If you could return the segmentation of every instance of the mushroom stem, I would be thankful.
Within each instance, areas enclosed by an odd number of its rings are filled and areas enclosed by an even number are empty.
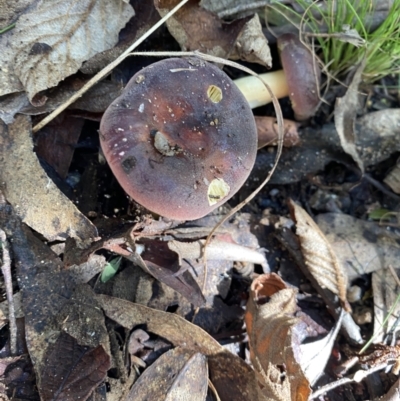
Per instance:
[[[254,108],[268,104],[272,101],[269,91],[266,88],[256,76],[247,76],[245,77],[234,80],[234,82],[247,100],[251,108]],[[259,74],[259,77],[267,84],[278,99],[289,95],[289,89],[284,71],[282,70],[267,73]]]

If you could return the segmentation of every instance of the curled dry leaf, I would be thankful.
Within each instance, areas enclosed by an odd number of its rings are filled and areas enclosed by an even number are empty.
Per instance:
[[[265,146],[276,146],[278,139],[278,128],[277,121],[275,117],[265,116],[256,116],[255,118],[258,136],[258,149],[259,149]],[[284,119],[284,131],[283,146],[287,147],[296,146],[300,141],[298,130],[300,124],[294,121],[290,120]]]
[[[358,152],[356,146],[356,138],[355,123],[359,106],[359,95],[358,88],[362,78],[362,74],[365,66],[366,58],[363,61],[359,66],[347,91],[344,97],[338,98],[336,100],[334,115],[335,117],[335,125],[343,150],[352,157],[360,169],[363,174],[364,171],[364,166],[363,161]]]
[[[107,374],[107,370],[111,367],[111,359],[100,344],[96,347],[83,346],[78,343],[77,340],[65,332],[61,332],[54,344],[50,345],[46,352],[46,364],[43,369],[39,383],[39,389],[42,401],[52,401],[56,399],[68,401],[81,399],[86,401],[92,392],[105,378]]]
[[[336,255],[330,244],[323,233],[318,226],[307,213],[304,209],[291,200],[289,200],[289,204],[292,216],[296,224],[296,233],[299,238],[302,252],[306,264],[310,272],[321,287],[326,288],[336,295],[338,295],[346,310],[350,310],[350,306],[347,301],[346,295],[348,278],[342,264]]]
[[[254,63],[259,63],[271,69],[272,64],[272,60],[267,40],[262,30],[262,26],[258,14],[255,14],[250,21],[247,22],[235,45],[234,50],[230,56],[230,58],[234,60],[239,59]]]
[[[307,400],[311,392],[309,384],[301,369],[298,359],[298,349],[296,345],[296,339],[297,333],[302,331],[300,319],[293,317],[296,310],[296,290],[287,287],[285,283],[275,273],[262,275],[253,281],[245,317],[246,326],[249,338],[251,361],[257,373],[259,383],[257,387],[258,393],[271,401],[300,401]],[[269,299],[268,303],[264,302]]]
[[[143,373],[135,383],[127,396],[126,401],[143,401],[151,399],[162,401],[172,401],[189,399],[195,401],[204,401],[206,397],[208,385],[208,374],[206,357],[200,353],[183,348],[178,347],[165,353],[160,357],[148,368]]]
[[[385,184],[387,184],[395,193],[400,194],[400,165],[396,164],[394,168],[388,173],[384,180],[383,180]]]
[[[156,310],[147,307],[104,295],[96,295],[96,299],[100,302],[104,311],[107,316],[129,330],[141,325],[145,325],[148,332],[158,335],[169,341],[176,347],[181,346],[204,355],[208,358],[209,376],[219,395],[221,401],[258,400],[254,372],[242,359],[234,355],[224,348],[206,332],[177,315]]]
[[[183,51],[198,50],[201,52],[224,58],[227,58],[232,51],[236,41],[249,17],[227,23],[221,20],[214,14],[200,7],[195,0],[188,3],[172,17],[167,20],[166,24],[171,34],[179,44]],[[168,12],[177,4],[177,0],[156,0],[154,4],[162,17]]]
[[[385,269],[390,265],[397,267],[400,256],[400,249],[397,242],[398,238],[397,235],[391,233],[385,226],[380,226],[377,222],[366,221],[341,213],[324,213],[317,216],[316,221],[321,230],[325,235],[341,263],[344,267],[349,280],[354,280],[362,275]]]
[[[10,83],[0,88],[0,95],[18,91],[22,88],[14,82],[22,83],[31,101],[38,92],[57,85],[61,80],[77,71],[83,62],[97,53],[112,47],[117,43],[119,32],[134,14],[132,7],[124,2],[103,0],[98,1],[86,0],[72,3],[58,0],[50,2],[38,2],[36,8],[31,9],[19,18],[14,30],[10,31],[6,38],[0,38],[0,50],[3,54],[0,76],[7,75],[1,80]]]
[[[19,115],[13,124],[7,127],[4,123],[0,123],[0,182],[5,185],[4,192],[7,201],[14,206],[17,213],[25,223],[51,241],[58,240],[64,240],[69,236],[80,242],[89,241],[98,235],[95,227],[55,185],[51,179],[45,173],[33,151],[33,146],[30,132],[31,126],[29,117]]]

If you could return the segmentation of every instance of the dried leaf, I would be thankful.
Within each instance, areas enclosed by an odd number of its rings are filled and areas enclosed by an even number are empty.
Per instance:
[[[399,332],[400,328],[397,322],[400,317],[400,305],[397,299],[399,292],[399,287],[397,281],[392,275],[396,273],[399,277],[400,269],[388,269],[386,265],[385,268],[381,270],[372,273],[372,286],[374,311],[373,315],[374,319],[374,331],[373,335],[375,343],[382,343],[391,330],[394,337],[398,331]],[[387,318],[387,323],[383,323]]]
[[[288,288],[282,280],[275,273],[262,275],[253,281],[245,315],[246,328],[249,336],[250,356],[252,363],[257,373],[259,383],[257,387],[259,393],[271,401],[298,401],[307,400],[311,392],[309,384],[300,367],[298,351],[296,345],[298,333],[306,332],[306,325],[293,315],[296,311],[296,290]]]
[[[67,270],[62,268],[62,263],[58,256],[51,251],[49,247],[36,237],[27,226],[22,224],[19,218],[14,214],[11,205],[0,206],[0,224],[6,232],[8,237],[14,239],[11,243],[17,269],[17,276],[22,295],[22,304],[25,315],[25,321],[26,341],[30,357],[33,362],[38,380],[41,381],[41,374],[47,365],[46,354],[48,347],[61,332],[67,333],[75,338],[80,345],[96,348],[99,344],[109,354],[109,338],[105,326],[103,313],[94,299],[92,289],[86,285],[77,285],[72,274]]]
[[[226,260],[259,264],[268,270],[268,264],[264,255],[261,253],[255,250],[229,242],[214,240],[207,247],[207,260]],[[205,240],[201,240],[193,242],[185,242],[172,240],[168,242],[168,248],[179,255],[180,264],[182,263],[182,259],[198,259],[202,257]]]
[[[316,219],[318,225],[326,237],[340,261],[346,270],[349,280],[353,280],[358,277],[382,269],[386,269],[388,265],[398,266],[398,261],[400,257],[400,248],[397,242],[397,236],[390,233],[385,226],[380,226],[377,222],[364,221],[342,213],[326,213],[324,214],[319,214]]]
[[[62,332],[53,345],[51,345],[46,353],[46,364],[41,375],[41,379],[39,383],[39,390],[43,401],[63,400],[64,401],[86,400],[99,383],[103,381],[111,364],[110,358],[101,345],[94,348],[79,345],[75,339],[66,333]]]
[[[87,0],[73,3],[57,0],[39,2],[36,8],[30,10],[19,18],[16,26],[7,37],[0,39],[0,50],[6,50],[3,56],[0,79],[4,77],[4,81],[12,83],[8,85],[2,86],[1,95],[20,90],[20,86],[13,83],[21,81],[31,101],[37,93],[47,88],[56,86],[59,82],[79,69],[83,62],[97,53],[112,47],[117,43],[119,32],[134,14],[132,7],[121,0]]]
[[[291,200],[290,199],[289,204],[291,209],[291,213],[296,223],[296,233],[299,238],[302,251],[305,262],[310,272],[321,287],[329,289],[333,293],[339,296],[339,297],[347,311],[350,307],[348,304],[346,296],[347,286],[347,274],[327,239],[318,226],[307,213],[305,210]]]
[[[353,45],[357,47],[359,47],[365,45],[366,41],[359,34],[356,29],[351,29],[349,25],[343,25],[342,28],[343,31],[336,36],[337,39],[343,42],[352,44]]]
[[[246,18],[227,23],[221,20],[214,14],[200,7],[195,0],[188,3],[166,22],[168,29],[180,45],[183,51],[199,50],[201,52],[224,58],[227,58],[232,51],[238,37],[249,18]],[[156,0],[154,4],[162,17],[177,4],[177,0]]]
[[[107,316],[129,330],[139,325],[146,325],[147,331],[163,337],[176,346],[181,346],[204,355],[208,358],[210,379],[216,388],[221,400],[226,401],[258,400],[256,392],[256,384],[253,370],[241,359],[222,347],[210,336],[206,332],[177,315],[160,311],[119,299],[103,295],[97,295],[96,299],[100,302]]]
[[[395,193],[400,194],[400,165],[396,164],[394,167],[387,175],[384,179],[384,183],[390,187]]]
[[[79,241],[88,241],[97,236],[96,228],[74,205],[71,201],[64,196],[42,169],[34,152],[30,131],[31,127],[29,118],[19,115],[13,124],[6,128],[5,123],[0,123],[0,163],[2,167],[0,171],[0,182],[6,186],[3,190],[6,198],[15,208],[18,214],[25,223],[51,241],[58,240],[65,240],[69,235]]]
[[[267,40],[262,30],[262,26],[258,14],[255,14],[252,19],[247,22],[235,45],[234,51],[229,57],[234,60],[239,59],[249,62],[261,64],[269,68],[272,66],[272,60]]]
[[[119,40],[117,44],[109,50],[99,53],[83,64],[80,71],[86,74],[94,74],[116,59],[119,55],[153,26],[160,18],[159,14],[155,8],[153,1],[134,0],[124,1],[130,3],[133,7],[135,11],[135,14],[121,31],[119,35]]]
[[[334,115],[335,121],[335,125],[343,150],[352,157],[360,169],[363,174],[364,171],[364,165],[356,147],[356,139],[355,124],[357,113],[359,109],[358,88],[362,78],[362,74],[365,67],[366,58],[364,58],[356,72],[351,83],[348,88],[345,96],[341,98],[336,99]]]
[[[84,122],[84,120],[72,117],[64,113],[62,113],[53,120],[36,135],[35,146],[36,153],[40,158],[48,163],[62,179],[66,178],[77,142],[78,142]]]
[[[206,359],[204,355],[184,348],[178,347],[165,353],[160,357],[148,368],[143,373],[135,383],[125,401],[145,401],[151,399],[162,401],[172,401],[189,399],[195,401],[204,401],[206,397],[208,386],[208,376]]]
[[[168,244],[163,241],[142,241],[145,250],[140,255],[138,252],[124,256],[139,266],[146,272],[180,293],[194,305],[197,307],[204,305],[205,301],[204,297],[199,286],[189,271],[182,270],[179,264],[178,254],[168,249]]]
[[[314,385],[320,376],[324,374],[324,369],[331,355],[332,349],[340,329],[344,315],[343,308],[340,316],[334,327],[329,334],[320,340],[303,344],[300,347],[302,354],[301,366],[304,374],[312,386]]]

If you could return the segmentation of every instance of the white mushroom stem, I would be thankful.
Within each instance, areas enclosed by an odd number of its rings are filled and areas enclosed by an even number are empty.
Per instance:
[[[271,97],[267,89],[257,77],[253,76],[247,76],[245,77],[234,80],[234,82],[245,97],[250,105],[251,108],[255,108],[269,103],[272,101]],[[262,74],[258,76],[263,79],[268,85],[277,98],[282,98],[289,95],[289,90],[284,72],[283,70],[276,71]]]

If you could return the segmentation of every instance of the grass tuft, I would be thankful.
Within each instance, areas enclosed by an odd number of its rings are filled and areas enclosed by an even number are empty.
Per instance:
[[[317,51],[329,74],[337,78],[342,76],[359,64],[365,56],[367,60],[365,69],[363,73],[363,80],[367,82],[373,82],[391,74],[399,74],[400,70],[400,0],[395,0],[385,19],[378,28],[372,27],[379,13],[374,10],[374,1],[355,0],[330,0],[320,1],[294,0],[298,8],[304,12],[299,12],[288,6],[274,1],[268,6],[276,19],[277,14],[283,17],[298,28],[306,40],[314,37]]]

